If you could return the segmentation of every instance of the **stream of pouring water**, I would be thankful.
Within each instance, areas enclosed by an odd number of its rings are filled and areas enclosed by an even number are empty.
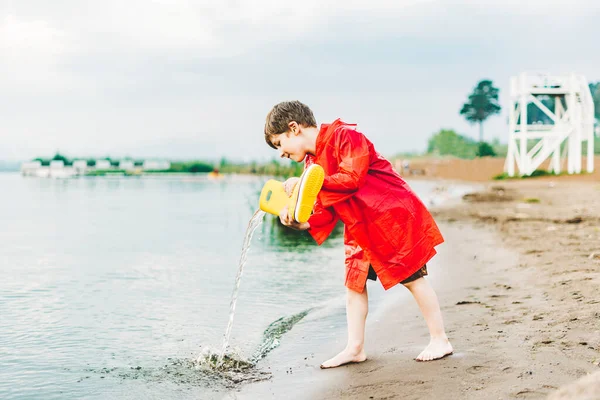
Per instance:
[[[247,259],[247,255],[253,234],[258,227],[262,222],[266,213],[261,210],[257,210],[254,214],[249,223],[246,232],[239,264],[239,268],[236,276],[234,288],[230,304],[230,308],[229,319],[225,334],[221,352],[217,360],[215,367],[218,367],[222,362],[229,343],[234,317],[240,283],[244,267]],[[201,354],[197,361],[199,364],[203,356]]]

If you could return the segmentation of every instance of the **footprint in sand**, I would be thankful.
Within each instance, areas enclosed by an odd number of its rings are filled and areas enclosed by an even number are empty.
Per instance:
[[[466,369],[466,373],[467,372],[474,375],[483,372],[488,367],[477,365],[473,366],[472,366]]]
[[[523,398],[527,399],[528,398],[538,398],[538,399],[546,396],[548,392],[544,391],[545,392],[527,389],[525,389],[518,392],[514,395],[515,397],[520,399]]]
[[[377,371],[383,368],[383,366],[378,366],[376,367],[368,370],[362,371],[365,373],[369,373]]]
[[[495,284],[496,287],[505,289],[506,290],[511,290],[512,288],[511,286],[504,284]]]

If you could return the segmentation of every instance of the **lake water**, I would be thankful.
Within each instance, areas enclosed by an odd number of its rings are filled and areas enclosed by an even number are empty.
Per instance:
[[[205,176],[86,178],[62,180],[25,178],[11,172],[0,175],[0,399],[66,399],[203,398],[207,395],[226,391],[231,382],[189,369],[187,363],[207,348],[219,349],[228,320],[229,306],[246,226],[257,207],[260,189],[267,178],[230,176],[212,181]],[[271,349],[284,342],[287,329],[311,329],[311,341],[325,343],[333,333],[321,326],[344,328],[343,243],[341,228],[322,246],[317,246],[306,233],[282,228],[276,218],[269,215],[255,233],[242,280],[230,344],[243,356],[250,358],[266,345]],[[427,202],[441,198],[434,182],[416,181],[410,185]],[[282,317],[287,325],[278,335],[262,335],[270,325]],[[380,301],[382,290],[371,291],[371,305]]]

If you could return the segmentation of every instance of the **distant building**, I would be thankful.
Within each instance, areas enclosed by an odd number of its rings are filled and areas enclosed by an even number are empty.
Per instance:
[[[20,165],[21,174],[24,176],[31,176],[57,178],[66,178],[85,175],[89,172],[98,171],[114,170],[117,168],[112,165],[110,160],[103,159],[95,160],[95,167],[88,166],[88,162],[82,159],[73,161],[72,166],[66,166],[62,160],[51,160],[49,166],[43,166],[41,161],[37,161],[25,162]],[[167,161],[145,161],[136,167],[136,163],[131,160],[121,160],[118,165],[118,169],[137,173],[141,172],[140,169],[147,171],[164,171],[170,169],[171,163]]]
[[[95,167],[98,170],[106,170],[111,168],[111,164],[109,160],[96,160]]]
[[[22,175],[27,176],[34,176],[36,175],[36,171],[40,169],[42,165],[40,161],[33,161],[29,162],[25,162],[21,164],[20,169]]]
[[[119,165],[119,169],[124,170],[133,170],[135,169],[135,165],[134,161],[126,160],[122,160],[124,161],[120,161]]]
[[[86,160],[75,160],[72,165],[75,171],[79,174],[84,174],[87,169],[88,168]]]
[[[143,164],[143,169],[147,171],[150,170],[157,170],[159,171],[166,170],[170,169],[170,162],[160,161],[145,161]]]
[[[52,160],[50,163],[49,172],[48,176],[52,178],[68,178],[76,175],[76,170],[72,167],[65,167],[65,163],[61,160]],[[43,170],[38,171],[38,176],[47,176]]]

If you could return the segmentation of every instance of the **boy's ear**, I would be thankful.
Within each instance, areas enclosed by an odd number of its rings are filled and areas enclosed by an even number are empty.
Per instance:
[[[289,129],[289,131],[293,134],[298,134],[299,132],[299,126],[297,122],[295,121],[290,121],[288,125]]]

